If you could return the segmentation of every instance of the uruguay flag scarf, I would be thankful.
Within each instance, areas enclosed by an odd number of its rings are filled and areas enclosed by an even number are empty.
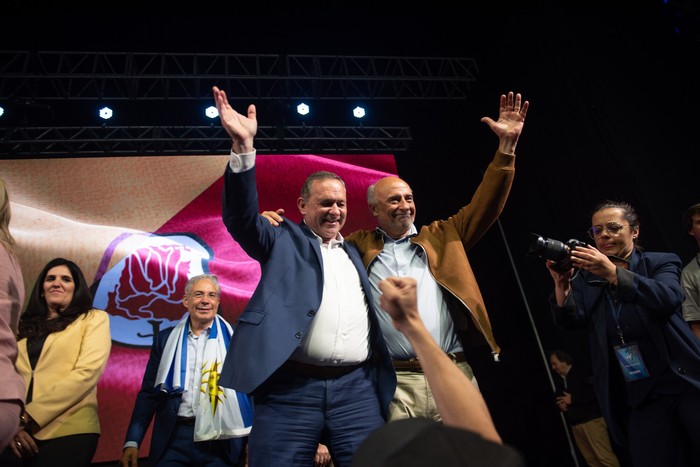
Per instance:
[[[193,398],[195,418],[194,441],[203,441],[241,437],[249,435],[252,425],[252,405],[247,395],[239,393],[232,389],[222,387],[218,385],[219,373],[222,367],[233,331],[230,325],[217,314],[205,345],[202,367],[197,370],[201,374],[198,395]],[[187,386],[190,379],[187,366],[187,341],[190,321],[189,314],[176,325],[167,340],[160,363],[154,387],[166,392],[175,393],[191,390]]]

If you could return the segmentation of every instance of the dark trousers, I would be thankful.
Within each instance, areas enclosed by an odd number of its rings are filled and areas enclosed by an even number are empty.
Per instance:
[[[335,467],[348,467],[359,444],[374,430],[386,422],[381,415],[380,404],[376,388],[367,375],[368,368],[364,366],[337,378],[320,378],[305,376],[286,369],[278,370],[254,395],[254,416],[248,449],[249,467],[268,467],[273,466],[296,467],[307,467],[312,465],[319,441],[328,446]]]
[[[240,438],[210,441],[193,442],[194,432],[194,425],[178,423],[171,442],[161,458],[156,463],[152,463],[152,467],[173,467],[177,466],[200,467],[220,467],[243,466],[245,457],[245,444],[246,438]]]
[[[0,465],[4,467],[89,467],[96,451],[99,438],[99,434],[78,434],[46,440],[35,440],[38,447],[38,452],[35,456],[18,459],[8,447],[0,457]]]
[[[650,395],[646,401],[638,407],[630,410],[628,427],[630,456],[635,467],[683,467],[700,465],[700,390],[690,386],[684,393],[677,395]]]

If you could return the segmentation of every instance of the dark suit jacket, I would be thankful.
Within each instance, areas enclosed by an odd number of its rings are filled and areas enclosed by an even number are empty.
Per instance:
[[[566,417],[572,425],[580,424],[603,416],[602,414],[594,391],[590,373],[585,371],[580,365],[573,364],[566,377],[566,387],[564,387],[564,380],[557,374],[554,375],[555,384],[557,387],[557,396],[564,392],[571,394],[572,402],[564,413]]]
[[[155,335],[142,383],[135,402],[125,441],[136,441],[140,445],[155,414],[148,462],[152,465],[160,459],[168,447],[176,427],[178,412],[181,401],[181,393],[170,394],[154,389],[155,380],[164,348],[168,338],[174,327],[170,327],[161,331]],[[227,451],[232,462],[237,463],[242,451],[244,438],[234,438],[217,441],[216,442],[227,444]]]
[[[232,236],[250,257],[260,262],[262,275],[258,285],[237,323],[221,373],[219,384],[250,395],[277,370],[292,354],[307,334],[321,302],[323,285],[322,257],[318,240],[304,223],[299,224],[286,220],[278,227],[273,227],[259,212],[255,168],[241,173],[233,173],[227,165],[224,180],[223,203],[223,221]],[[371,290],[368,278],[357,250],[345,241],[343,247],[358,271],[369,309],[371,378],[376,386],[385,416],[395,390],[396,378],[371,299]]]
[[[668,368],[693,385],[700,388],[700,343],[682,317],[681,306],[684,296],[680,283],[681,260],[677,255],[669,253],[643,252],[635,249],[630,259],[629,270],[618,269],[618,286],[613,288],[604,285],[600,278],[585,271],[579,271],[572,283],[573,290],[562,307],[552,306],[554,318],[559,325],[566,329],[587,327],[588,331],[595,392],[614,441],[624,444],[624,435],[620,422],[614,418],[614,408],[611,404],[610,371],[620,371],[617,367],[611,368],[613,345],[608,341],[606,327],[608,309],[607,290],[611,291],[613,298],[627,306],[633,306],[654,346],[655,354],[647,357],[661,359]]]

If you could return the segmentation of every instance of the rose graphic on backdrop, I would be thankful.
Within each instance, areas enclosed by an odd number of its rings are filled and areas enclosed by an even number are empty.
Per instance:
[[[144,234],[138,236],[139,240],[136,246],[129,250],[123,258],[100,278],[95,291],[94,306],[106,310],[110,315],[110,324],[113,341],[124,345],[140,347],[151,347],[154,332],[177,324],[187,312],[182,303],[184,288],[188,278],[208,271],[208,263],[211,259],[211,252],[201,241],[189,235],[160,235]],[[105,253],[105,263],[109,263],[110,257],[128,237],[124,237]],[[130,235],[128,239],[130,243],[134,241],[134,236]]]

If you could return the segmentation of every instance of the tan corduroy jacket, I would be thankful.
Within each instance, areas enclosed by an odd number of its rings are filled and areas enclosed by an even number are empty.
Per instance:
[[[508,155],[497,151],[471,201],[446,220],[438,220],[420,228],[417,235],[410,240],[421,246],[426,252],[430,271],[434,278],[464,306],[449,308],[457,329],[462,332],[468,328],[468,316],[489,345],[495,360],[499,357],[500,349],[495,340],[486,308],[477,282],[466,254],[493,224],[501,213],[510,191],[514,176],[515,155]],[[357,246],[366,268],[384,248],[383,236],[375,230],[361,230],[349,234],[345,239]],[[466,349],[470,344],[463,341]]]
[[[68,435],[90,433],[101,433],[97,410],[97,384],[105,369],[111,348],[111,338],[108,314],[101,310],[94,309],[77,319],[62,331],[49,334],[45,342],[34,372],[32,401],[26,405],[26,411],[41,427],[34,435],[37,439],[46,440]],[[17,361],[17,367],[29,388],[32,372],[27,352],[27,338],[18,341],[19,355]]]

